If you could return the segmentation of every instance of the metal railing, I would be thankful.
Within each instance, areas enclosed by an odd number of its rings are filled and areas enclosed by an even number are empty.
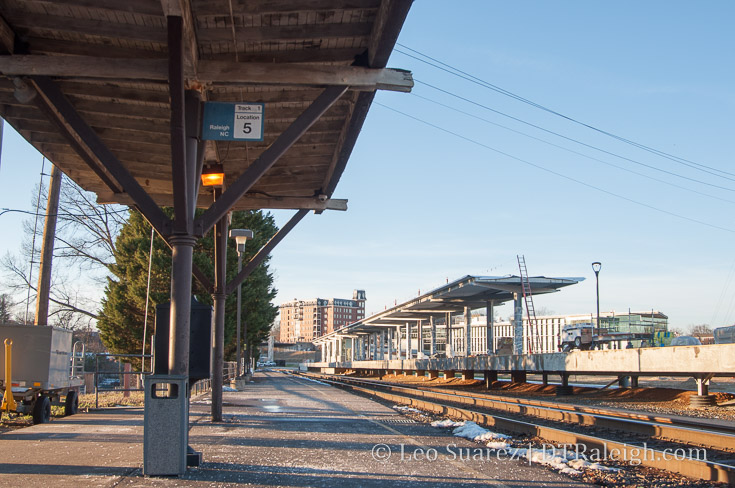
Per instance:
[[[99,366],[99,361],[100,357],[107,358],[137,358],[143,360],[153,357],[151,355],[96,353],[95,358],[94,383],[95,387],[95,408],[99,408],[99,392],[123,392],[144,391],[143,387],[135,388],[117,388],[113,384],[111,388],[100,387],[100,375],[118,376],[135,375],[143,376],[152,374],[152,372],[140,371],[135,371],[131,369],[130,371],[119,371],[115,372],[105,371],[100,371]],[[124,387],[124,378],[122,384]],[[120,386],[120,380],[117,385]]]
[[[125,392],[144,391],[144,388],[118,388],[114,386],[110,388],[100,387],[100,376],[105,375],[114,376],[137,375],[144,376],[154,374],[149,371],[135,371],[131,369],[130,371],[100,371],[99,366],[99,358],[135,358],[143,360],[154,357],[152,355],[126,354],[96,353],[95,358],[94,382],[95,390],[95,408],[99,408],[99,392]],[[211,380],[207,378],[195,382],[191,387],[191,395],[199,395],[207,392],[211,390]],[[235,379],[236,375],[236,362],[225,362],[223,372],[223,383],[227,383]]]

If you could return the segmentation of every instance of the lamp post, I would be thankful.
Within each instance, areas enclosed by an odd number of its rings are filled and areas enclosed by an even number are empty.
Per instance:
[[[592,268],[595,274],[596,278],[596,299],[597,317],[597,321],[596,325],[598,335],[600,332],[600,317],[599,294],[599,274],[601,267],[601,262],[592,262]]]
[[[237,289],[237,294],[236,333],[237,331],[236,340],[236,377],[240,377],[242,373],[241,368],[241,290],[242,284],[240,283]],[[247,239],[252,239],[254,233],[250,230],[242,229],[230,229],[230,238],[235,238],[238,256],[238,275],[242,269],[242,256],[245,250]]]

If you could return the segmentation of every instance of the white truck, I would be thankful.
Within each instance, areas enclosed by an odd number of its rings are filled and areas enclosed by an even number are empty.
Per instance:
[[[575,349],[585,350],[596,349],[601,349],[603,345],[618,342],[625,343],[625,348],[633,347],[631,341],[641,341],[641,347],[650,346],[653,342],[653,334],[648,332],[644,333],[636,332],[612,332],[605,328],[596,328],[592,323],[587,322],[583,323],[565,324],[561,332],[559,348],[563,353]]]

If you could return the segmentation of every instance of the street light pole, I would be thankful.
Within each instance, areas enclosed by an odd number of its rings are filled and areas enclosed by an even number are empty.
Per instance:
[[[241,369],[241,307],[241,293],[242,283],[239,283],[237,289],[236,336],[236,377],[240,377],[243,373]],[[252,239],[254,233],[250,230],[242,229],[230,229],[230,237],[235,239],[237,245],[238,259],[238,275],[242,269],[242,257],[245,250],[247,239]]]
[[[596,325],[598,335],[600,332],[600,317],[599,294],[599,274],[601,267],[601,262],[592,262],[592,268],[595,274],[596,278],[596,299],[597,317],[597,321]]]
[[[236,377],[240,377],[242,373],[241,368],[241,292],[242,284],[239,284],[237,288],[237,294],[236,331]],[[242,269],[242,253],[238,251],[238,275]]]

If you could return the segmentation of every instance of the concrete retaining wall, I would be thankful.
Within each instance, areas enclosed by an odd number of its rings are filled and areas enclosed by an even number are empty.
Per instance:
[[[492,356],[460,357],[441,359],[422,359],[382,361],[361,361],[337,363],[325,363],[319,362],[310,364],[308,369],[326,372],[328,367],[332,371],[351,369],[388,370],[461,371],[465,370],[510,372],[590,374],[655,376],[659,375],[678,376],[688,376],[713,374],[717,376],[735,376],[735,344],[721,344],[719,345],[685,346],[594,351],[572,351],[568,353]]]

